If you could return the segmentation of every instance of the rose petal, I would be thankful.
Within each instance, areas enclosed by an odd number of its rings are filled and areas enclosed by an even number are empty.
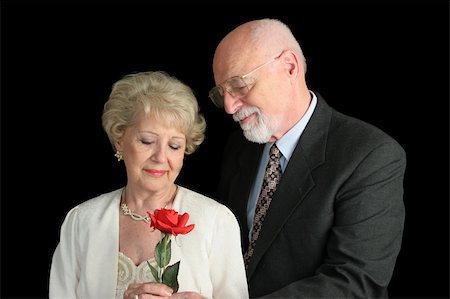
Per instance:
[[[185,226],[189,218],[189,214],[187,213],[186,213],[182,214],[182,215],[178,217],[178,225],[176,226],[181,227]]]
[[[176,227],[172,228],[173,232],[173,233],[175,236],[179,234],[186,234],[193,230],[195,226],[195,224],[191,224],[191,225],[183,227]]]
[[[175,236],[179,234],[186,234],[193,230],[194,224],[188,225],[190,226],[185,226],[189,218],[189,214],[187,213],[180,215],[175,210],[171,209],[158,209],[154,211],[154,214],[147,212],[151,219],[150,226],[155,228],[159,230],[164,233],[169,233]]]

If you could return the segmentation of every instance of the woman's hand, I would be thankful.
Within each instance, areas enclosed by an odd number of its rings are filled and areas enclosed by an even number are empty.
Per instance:
[[[130,284],[124,294],[123,299],[146,299],[159,298],[157,299],[166,298],[170,298],[173,292],[171,288],[161,283],[150,282],[152,283],[146,283]],[[198,298],[196,297],[175,297],[178,298]]]
[[[207,299],[199,294],[200,293],[194,292],[177,292],[179,293],[175,293],[169,298],[174,299]]]
[[[196,292],[189,292],[191,291],[183,292],[173,293],[173,290],[169,287],[163,284],[159,283],[152,282],[148,283],[130,284],[127,289],[124,293],[124,299],[149,299],[156,298],[160,299],[164,298],[177,299],[207,299]]]

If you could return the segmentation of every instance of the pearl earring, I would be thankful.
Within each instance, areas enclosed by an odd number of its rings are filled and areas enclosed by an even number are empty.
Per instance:
[[[123,160],[123,155],[121,151],[117,150],[115,154],[115,156],[118,160],[119,161]]]

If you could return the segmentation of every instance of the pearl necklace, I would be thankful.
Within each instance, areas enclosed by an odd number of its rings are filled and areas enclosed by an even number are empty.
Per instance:
[[[139,221],[144,221],[145,223],[149,223],[151,219],[150,218],[148,215],[143,216],[134,212],[130,210],[126,203],[125,202],[121,204],[121,208],[123,212],[124,215],[129,216],[134,220]],[[178,190],[178,186],[176,186],[176,188],[173,196],[172,196],[171,200],[168,201],[164,207],[164,209],[173,201],[176,195]],[[125,190],[124,188],[122,198],[125,198]]]
[[[122,203],[121,208],[123,212],[124,215],[129,215],[133,220],[140,221],[145,221],[143,222],[148,223],[150,222],[150,218],[148,215],[144,216],[138,214],[131,211],[126,204],[127,203]]]

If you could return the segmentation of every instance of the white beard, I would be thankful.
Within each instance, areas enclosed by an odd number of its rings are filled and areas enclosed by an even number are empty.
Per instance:
[[[265,115],[256,107],[243,107],[233,115],[233,119],[238,122],[248,116],[254,113],[256,114],[255,119],[245,124],[240,124],[243,131],[245,137],[250,141],[262,144],[267,143],[276,131],[276,127],[275,121],[271,120]]]

